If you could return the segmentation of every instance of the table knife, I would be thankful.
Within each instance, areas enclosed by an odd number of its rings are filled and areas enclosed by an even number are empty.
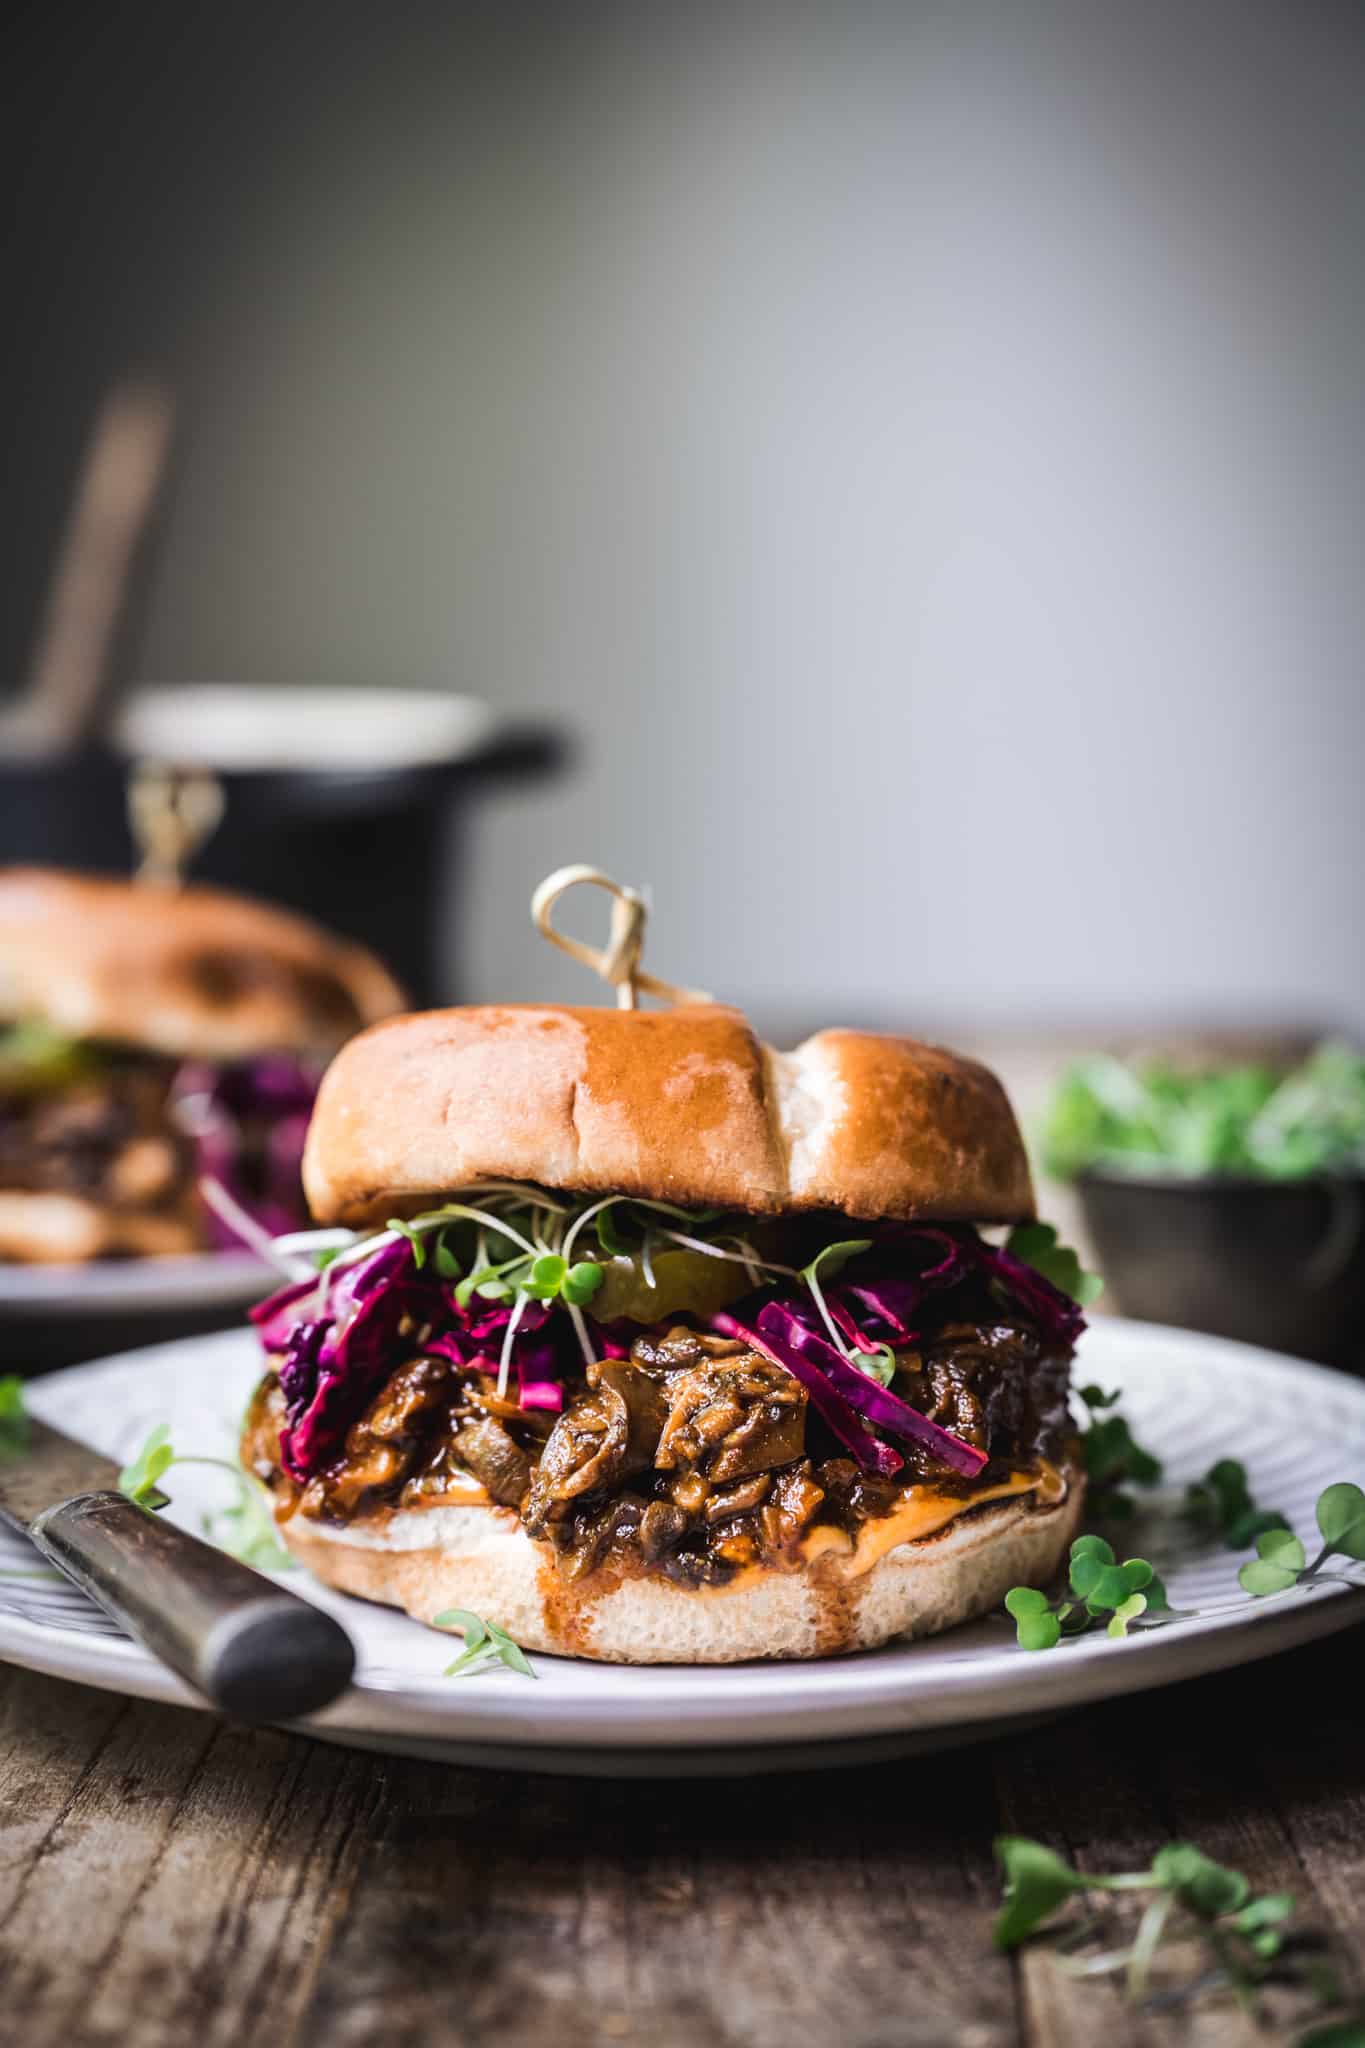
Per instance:
[[[221,1710],[241,1720],[259,1723],[293,1719],[330,1703],[352,1679],[355,1657],[350,1637],[332,1616],[117,1491],[118,1469],[111,1460],[29,1416],[24,1447],[0,1462],[0,1515],[32,1540],[38,1550],[158,1658]]]

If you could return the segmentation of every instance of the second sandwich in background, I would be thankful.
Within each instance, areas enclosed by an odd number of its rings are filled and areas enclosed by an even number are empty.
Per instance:
[[[177,889],[40,868],[0,869],[0,1260],[78,1263],[101,1257],[189,1252],[231,1239],[195,1191],[199,1176],[209,1174],[266,1232],[286,1231],[304,1220],[299,1168],[307,1120],[323,1065],[348,1036],[401,1006],[401,991],[375,956],[289,912],[217,890],[193,886]]]

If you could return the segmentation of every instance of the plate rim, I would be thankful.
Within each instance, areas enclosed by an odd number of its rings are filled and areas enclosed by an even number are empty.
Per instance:
[[[251,1251],[201,1251],[124,1259],[23,1264],[0,1261],[0,1319],[72,1319],[111,1314],[153,1314],[199,1306],[207,1310],[245,1306],[269,1293],[279,1277]],[[98,1366],[136,1355],[123,1350],[87,1362]]]
[[[1191,1616],[1192,1623],[1115,1642],[1097,1637],[1067,1645],[1062,1663],[1020,1654],[1012,1643],[951,1654],[952,1633],[887,1649],[925,1652],[933,1644],[934,1670],[929,1684],[908,1683],[905,1656],[888,1658],[886,1649],[796,1663],[658,1667],[674,1681],[657,1695],[547,1697],[506,1673],[481,1678],[477,1692],[456,1694],[438,1674],[365,1672],[340,1701],[296,1727],[321,1734],[407,1734],[465,1745],[578,1748],[735,1747],[981,1724],[1014,1713],[1060,1711],[1260,1660],[1365,1619],[1365,1589],[1334,1583]],[[0,1658],[108,1690],[207,1710],[208,1705],[132,1640],[63,1629],[0,1610]],[[1228,1365],[1343,1397],[1365,1416],[1365,1382],[1321,1365],[1232,1340],[1134,1320],[1105,1317],[1102,1327],[1141,1350],[1194,1344]],[[237,1328],[129,1350],[42,1376],[28,1387],[37,1414],[97,1373],[106,1378],[134,1366],[146,1369],[168,1352],[239,1353],[252,1332]],[[344,1617],[351,1601],[309,1583],[300,1588]],[[537,1653],[537,1661],[572,1666],[576,1661]]]

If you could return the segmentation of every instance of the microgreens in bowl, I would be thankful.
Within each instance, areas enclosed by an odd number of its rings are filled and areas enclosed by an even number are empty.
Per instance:
[[[1285,1181],[1318,1174],[1358,1174],[1365,1171],[1365,1058],[1344,1044],[1326,1043],[1287,1075],[1265,1065],[1240,1064],[1195,1071],[1161,1059],[1130,1064],[1103,1054],[1074,1062],[1055,1087],[1044,1121],[1041,1148],[1046,1171],[1065,1181],[1089,1170],[1169,1177],[1232,1175]]]

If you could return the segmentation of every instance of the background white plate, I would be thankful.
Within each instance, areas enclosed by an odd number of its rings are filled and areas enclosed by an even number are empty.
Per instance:
[[[1261,1504],[1280,1508],[1310,1541],[1316,1493],[1336,1479],[1365,1480],[1365,1384],[1317,1367],[1192,1333],[1101,1318],[1084,1338],[1076,1379],[1121,1387],[1134,1430],[1166,1460],[1167,1484],[1125,1544],[1165,1573],[1173,1604],[1198,1614],[1120,1643],[1096,1634],[1041,1655],[1019,1651],[1009,1623],[996,1617],[931,1640],[812,1664],[619,1668],[536,1655],[537,1683],[500,1670],[468,1680],[440,1676],[457,1645],[391,1611],[324,1591],[294,1572],[288,1581],[343,1617],[360,1651],[356,1686],[307,1728],[324,1739],[471,1761],[613,1773],[770,1767],[974,1739],[1010,1723],[1257,1658],[1365,1617],[1365,1593],[1334,1584],[1252,1603],[1236,1587],[1237,1555],[1194,1537],[1177,1512],[1185,1484],[1221,1455],[1241,1458]],[[34,1413],[122,1458],[158,1423],[168,1421],[178,1450],[232,1456],[238,1415],[260,1366],[252,1334],[234,1331],[157,1347],[49,1376],[28,1389]],[[178,1681],[59,1578],[31,1575],[38,1561],[20,1538],[0,1537],[0,1658],[138,1696],[196,1704]],[[172,1474],[174,1517],[192,1528],[218,1499],[213,1474],[190,1468]]]
[[[245,1307],[261,1299],[279,1284],[279,1275],[249,1252],[226,1251],[97,1261],[79,1264],[0,1264],[0,1317],[47,1318],[115,1314],[157,1314],[165,1310]]]

